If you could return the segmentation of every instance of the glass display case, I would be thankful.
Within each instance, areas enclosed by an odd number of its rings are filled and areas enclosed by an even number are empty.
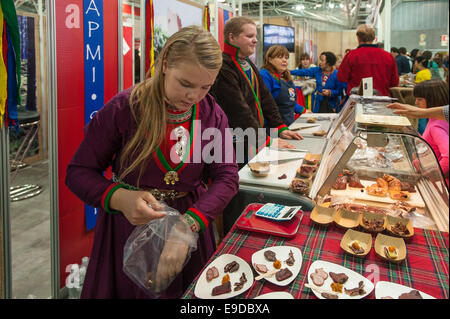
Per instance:
[[[407,118],[395,115],[384,106],[392,101],[389,97],[379,97],[365,98],[352,95],[331,127],[328,137],[328,143],[323,155],[323,159],[312,185],[309,196],[319,204],[329,202],[332,207],[343,207],[361,211],[370,210],[398,217],[410,219],[414,227],[435,229],[448,232],[449,226],[449,192],[440,166],[435,154],[430,146],[413,128]]]

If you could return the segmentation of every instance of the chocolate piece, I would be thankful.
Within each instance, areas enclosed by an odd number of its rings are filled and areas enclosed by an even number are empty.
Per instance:
[[[274,262],[278,259],[276,259],[276,255],[275,252],[271,251],[272,250],[268,250],[264,252],[264,257],[269,261]]]
[[[239,269],[239,265],[236,261],[232,261],[232,262],[228,264],[224,267],[224,271],[225,273],[229,272],[231,273],[237,271]]]
[[[290,249],[289,258],[285,261],[288,266],[293,266],[295,262],[295,260],[293,256],[293,253]]]
[[[345,190],[347,185],[348,177],[345,175],[341,175],[343,176],[338,176],[338,177],[332,186],[332,189],[339,190]]]
[[[333,281],[336,283],[344,284],[348,279],[348,276],[346,274],[342,273],[337,274],[333,272],[329,272],[329,274]]]
[[[219,275],[219,273],[218,269],[214,266],[210,268],[209,268],[206,273],[206,278],[208,282],[209,282],[215,278],[217,278]]]
[[[254,264],[254,268],[259,272],[261,273],[265,273],[269,270],[268,269],[264,264]]]
[[[279,180],[284,179],[288,178],[287,177],[287,175],[285,174],[282,175],[278,177]]]
[[[413,290],[408,293],[404,293],[400,295],[398,299],[423,299],[423,298],[417,290]]]
[[[321,292],[321,296],[327,299],[338,299],[338,296],[337,295],[323,292],[322,294]]]
[[[366,293],[364,289],[364,282],[362,281],[360,281],[358,287],[356,288],[350,289],[346,289],[344,286],[344,290],[346,294],[353,297],[354,296],[363,295]]]
[[[219,286],[213,288],[212,292],[212,296],[215,296],[231,292],[231,283],[232,282],[228,281],[226,283]]]
[[[275,274],[275,276],[278,281],[282,281],[292,276],[293,275],[291,271],[287,268],[283,268],[285,269],[282,269]]]

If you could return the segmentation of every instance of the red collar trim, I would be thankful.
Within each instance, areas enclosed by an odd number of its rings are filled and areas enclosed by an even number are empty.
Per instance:
[[[240,48],[229,43],[230,42],[224,41],[224,48],[223,52],[233,57],[235,57],[237,58]]]

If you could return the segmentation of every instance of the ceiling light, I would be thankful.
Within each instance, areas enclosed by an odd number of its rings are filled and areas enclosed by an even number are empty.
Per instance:
[[[294,8],[298,11],[300,11],[305,9],[305,6],[302,4],[298,5]]]
[[[340,3],[339,6],[341,9],[344,8],[344,4]]]
[[[329,8],[333,9],[335,5],[334,4],[330,2],[328,6],[329,6]]]

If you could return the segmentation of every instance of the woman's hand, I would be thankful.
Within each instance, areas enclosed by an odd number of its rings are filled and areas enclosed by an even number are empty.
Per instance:
[[[408,116],[414,118],[420,118],[425,117],[426,113],[426,109],[424,109],[414,106],[406,104],[396,103],[391,103],[393,104],[388,104],[386,107],[393,110],[393,113],[399,115]]]
[[[285,130],[279,134],[279,137],[286,139],[292,139],[301,140],[304,138],[300,134],[294,131],[289,130]]]
[[[331,90],[327,89],[323,89],[321,94],[319,91],[320,96],[321,95],[326,96],[331,96]]]
[[[127,219],[132,225],[143,225],[154,219],[164,217],[166,213],[156,210],[162,208],[157,201],[149,192],[128,190],[124,188],[119,188],[112,195],[109,203],[110,209],[121,211]]]
[[[175,277],[182,271],[189,247],[197,247],[198,233],[193,232],[183,216],[181,216],[179,221],[173,226],[167,239],[160,257],[155,278],[155,291],[164,291],[170,284]]]

